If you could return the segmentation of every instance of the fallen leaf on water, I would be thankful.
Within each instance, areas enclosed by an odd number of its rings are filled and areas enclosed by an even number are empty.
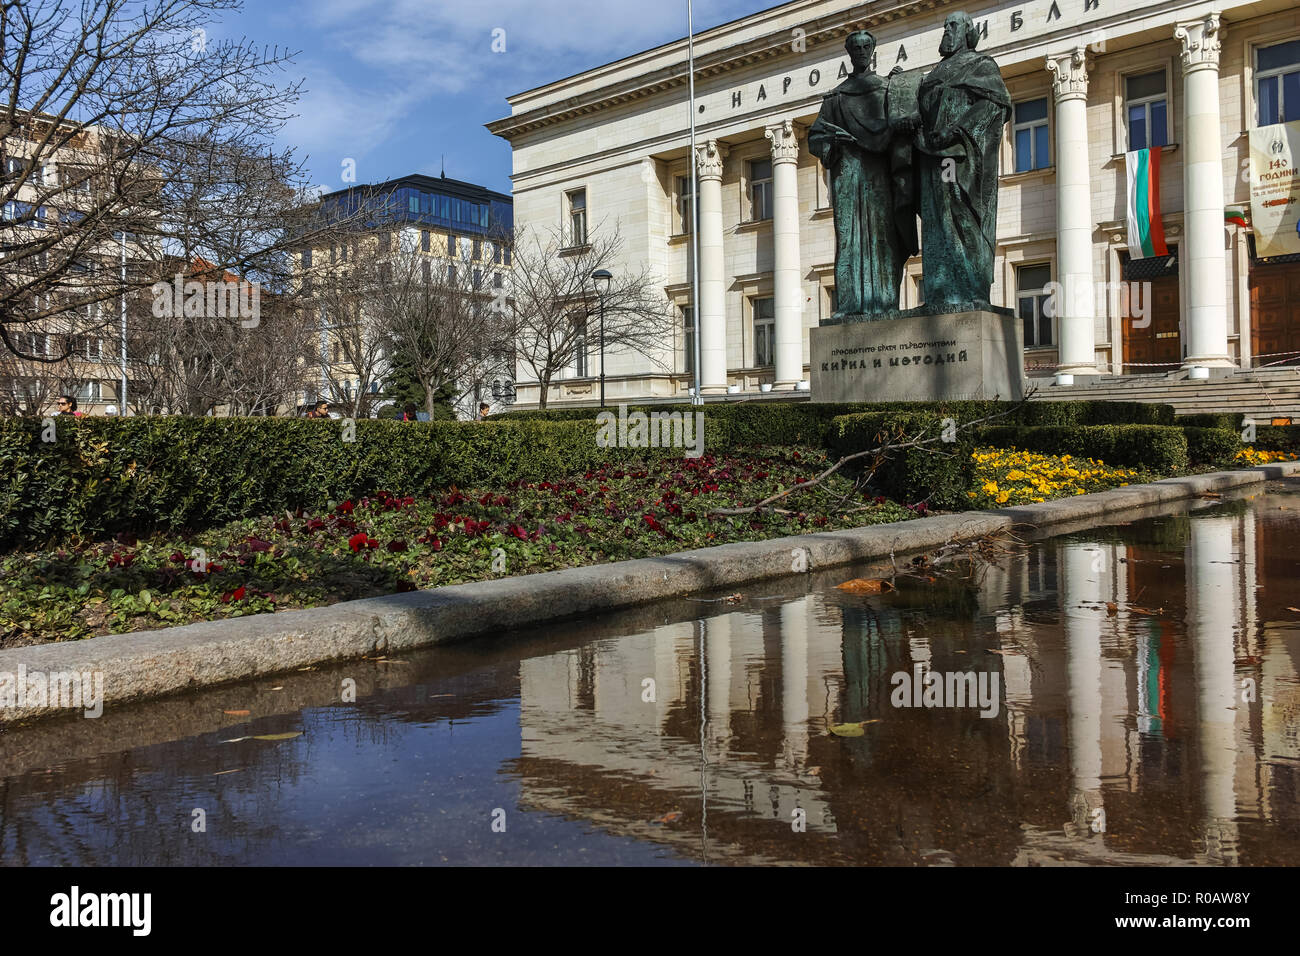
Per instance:
[[[246,716],[251,714],[250,710],[238,709],[240,710],[223,710],[223,714],[234,716]]]
[[[1287,606],[1286,610],[1297,613],[1300,613],[1300,608],[1289,606]]]
[[[222,743],[229,743],[240,742],[245,741],[251,738],[247,736],[235,738],[219,741]]]
[[[1206,492],[1199,495],[1200,498],[1209,499],[1220,499],[1224,496],[1220,493],[1210,492]]]
[[[733,593],[725,599],[726,603],[731,604],[737,604],[744,600],[742,593]]]
[[[302,735],[302,732],[289,732],[285,733],[264,735],[254,735],[251,739],[266,741],[281,741],[295,738]]]
[[[1127,610],[1133,613],[1154,616],[1160,616],[1163,612],[1163,608],[1152,609],[1129,604]]]
[[[660,825],[674,822],[680,819],[683,815],[681,811],[671,811],[649,822],[653,825]]]
[[[238,772],[241,772],[242,768],[238,768],[234,769],[226,770],[215,772],[214,775],[220,775]]]
[[[1107,614],[1111,616],[1117,615],[1118,611],[1118,604],[1115,602],[1106,602],[1106,608]]]
[[[865,726],[876,723],[883,719],[877,718],[858,722],[834,725],[829,728],[830,733],[837,736],[846,737],[856,737],[863,736]]]
[[[854,593],[880,593],[887,590],[893,590],[894,586],[889,581],[882,579],[875,579],[855,578],[837,585],[837,589],[841,589]]]
[[[276,686],[270,688],[270,691],[279,691],[283,690],[283,686]]]

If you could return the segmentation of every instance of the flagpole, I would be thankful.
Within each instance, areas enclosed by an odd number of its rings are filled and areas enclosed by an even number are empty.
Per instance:
[[[691,207],[692,283],[693,361],[694,391],[691,404],[702,405],[701,370],[699,267],[698,164],[696,145],[696,132],[695,77],[693,43],[693,0],[687,0],[688,24],[688,54],[690,133]]]

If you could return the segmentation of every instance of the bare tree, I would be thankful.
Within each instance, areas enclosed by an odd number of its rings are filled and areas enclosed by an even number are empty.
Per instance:
[[[377,264],[378,283],[370,306],[390,356],[400,352],[425,389],[425,406],[432,418],[439,393],[449,395],[453,405],[479,382],[484,368],[508,349],[508,325],[492,304],[501,300],[490,280],[491,271],[461,259],[423,255],[415,250],[412,234],[401,232],[390,254]]]
[[[316,203],[293,151],[277,151],[272,143],[299,94],[298,84],[280,85],[277,74],[292,60],[288,50],[259,48],[251,42],[209,39],[208,32],[221,12],[239,8],[235,0],[101,0],[96,3],[36,0],[0,5],[0,65],[6,93],[0,112],[5,167],[0,172],[0,203],[7,212],[0,226],[0,347],[37,363],[63,361],[71,352],[48,355],[22,350],[19,330],[46,329],[66,317],[148,287],[156,277],[123,267],[123,262],[204,261],[285,298],[294,295],[292,251],[349,227]],[[81,332],[103,331],[115,324],[116,309],[105,308]]]
[[[623,242],[617,228],[603,225],[593,230],[586,245],[567,249],[560,231],[523,233],[515,241],[509,297],[493,305],[505,316],[518,367],[540,384],[539,407],[545,410],[551,382],[567,369],[576,365],[599,340],[598,318],[603,299],[605,353],[628,350],[642,354],[658,367],[666,367],[661,357],[666,342],[671,342],[675,328],[662,284],[647,267],[628,272],[621,256]],[[607,291],[598,299],[591,276],[602,268],[614,273]]]

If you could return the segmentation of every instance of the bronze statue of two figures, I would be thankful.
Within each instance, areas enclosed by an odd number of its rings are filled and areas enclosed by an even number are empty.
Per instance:
[[[918,252],[917,214],[924,243],[921,312],[931,315],[975,311],[1006,313],[988,303],[993,276],[998,184],[998,155],[1003,129],[1012,112],[1009,94],[993,58],[975,52],[977,32],[969,15],[955,12],[945,20],[940,63],[929,72],[895,70],[883,79],[870,69],[876,41],[866,30],[849,35],[846,45],[854,71],[826,98],[808,137],[809,148],[828,170],[836,234],[836,310],[826,325],[899,317],[900,286],[907,259]]]

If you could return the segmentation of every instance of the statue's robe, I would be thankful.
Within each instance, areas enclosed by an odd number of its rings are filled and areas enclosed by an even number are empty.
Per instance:
[[[855,315],[881,315],[898,310],[900,285],[906,260],[918,250],[911,182],[911,146],[907,139],[891,137],[887,107],[888,81],[873,73],[854,73],[824,98],[820,113],[809,132],[809,148],[828,169],[836,238],[835,270],[837,306],[831,322]]]
[[[944,58],[920,83],[918,98],[921,125],[917,140],[919,207],[922,224],[923,256],[923,294],[926,309],[989,308],[988,298],[993,279],[998,187],[998,156],[1003,128],[1012,113],[1009,95],[994,59],[967,49]],[[935,137],[956,136],[951,145],[939,146]]]

